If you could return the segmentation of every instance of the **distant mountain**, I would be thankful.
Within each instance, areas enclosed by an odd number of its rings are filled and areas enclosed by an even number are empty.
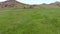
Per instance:
[[[56,1],[56,2],[48,4],[44,3],[39,5],[42,6],[49,6],[54,7],[52,6],[56,7],[54,6],[60,7],[60,2]]]
[[[56,6],[60,6],[60,2],[56,1],[58,2],[55,2],[48,5]]]

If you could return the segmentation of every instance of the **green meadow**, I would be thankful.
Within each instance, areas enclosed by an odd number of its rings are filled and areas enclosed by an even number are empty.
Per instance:
[[[60,7],[54,7],[56,8],[52,7],[41,7],[37,9],[30,8],[32,9],[13,9],[9,8],[11,9],[8,8],[4,9],[0,9],[0,34],[60,34]]]

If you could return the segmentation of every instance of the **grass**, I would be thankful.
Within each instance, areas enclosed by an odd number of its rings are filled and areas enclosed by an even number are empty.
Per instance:
[[[0,34],[60,34],[60,8],[55,8],[51,7],[50,9],[50,7],[48,8],[42,7],[38,9],[20,9],[16,10],[12,9],[6,9],[0,10]]]

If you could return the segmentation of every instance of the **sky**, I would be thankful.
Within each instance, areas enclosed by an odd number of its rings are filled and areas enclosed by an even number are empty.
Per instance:
[[[47,4],[52,3],[58,1],[60,2],[60,0],[17,0],[17,1],[28,4],[39,4],[46,3]],[[5,0],[0,0],[0,2],[7,1]]]

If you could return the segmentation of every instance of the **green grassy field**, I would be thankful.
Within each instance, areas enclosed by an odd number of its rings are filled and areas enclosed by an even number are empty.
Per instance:
[[[0,12],[0,34],[60,34],[60,8],[56,8],[50,7],[52,8],[48,7],[46,8],[42,7],[38,9],[19,9],[21,10],[17,9],[18,10],[12,9],[1,9]]]

